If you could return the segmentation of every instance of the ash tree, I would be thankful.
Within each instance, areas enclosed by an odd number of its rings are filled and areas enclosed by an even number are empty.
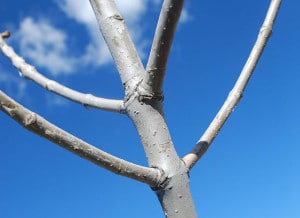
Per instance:
[[[51,123],[36,113],[18,103],[2,91],[0,91],[0,109],[24,127],[29,130],[89,161],[112,172],[138,181],[149,185],[158,198],[163,210],[164,215],[169,218],[180,217],[197,217],[196,211],[190,191],[189,180],[189,174],[193,167],[207,150],[238,103],[272,32],[272,27],[280,6],[281,0],[272,0],[270,4],[256,41],[244,66],[234,86],[215,117],[195,145],[185,156],[179,157],[173,143],[165,120],[164,109],[164,99],[169,97],[163,95],[163,86],[169,54],[177,24],[183,7],[184,0],[165,0],[162,6],[147,64],[143,66],[141,59],[129,34],[126,25],[113,0],[90,0],[100,30],[107,44],[119,73],[124,89],[124,98],[119,100],[108,99],[76,91],[44,76],[34,67],[21,58],[5,40],[11,35],[9,31],[2,32],[0,38],[0,47],[3,54],[10,59],[12,64],[25,78],[33,81],[51,92],[83,105],[107,112],[125,115],[133,122],[142,143],[148,162],[148,166],[143,166],[124,160],[105,152],[73,135]]]

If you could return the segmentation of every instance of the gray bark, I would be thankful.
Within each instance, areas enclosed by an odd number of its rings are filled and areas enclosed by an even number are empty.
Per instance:
[[[0,38],[0,47],[2,52],[10,59],[12,63],[18,70],[21,75],[25,78],[33,81],[47,90],[57,94],[61,96],[90,108],[94,108],[119,113],[123,113],[124,109],[123,100],[119,100],[107,99],[94,96],[91,94],[87,94],[76,91],[65,86],[53,80],[47,78],[38,72],[35,67],[25,62],[25,60],[15,53],[12,47],[6,44],[6,43],[3,39],[6,37]],[[7,37],[7,31],[3,35]]]
[[[23,107],[0,91],[0,109],[17,121],[27,129],[92,162],[113,172],[148,184],[156,194],[162,206],[165,216],[169,218],[193,218],[197,217],[190,190],[189,179],[189,171],[205,152],[239,101],[261,55],[264,47],[271,33],[273,24],[281,2],[280,0],[272,0],[264,23],[259,34],[257,41],[241,74],[229,96],[208,128],[191,152],[181,159],[175,149],[164,116],[162,86],[167,64],[168,57],[176,27],[184,1],[165,0],[162,9],[156,30],[147,66],[145,69],[128,32],[126,25],[113,0],[90,0],[92,6],[101,31],[115,61],[124,89],[124,100],[105,99],[75,91],[45,77],[36,71],[34,67],[28,64],[7,45],[4,39],[10,36],[9,32],[5,32],[0,35],[0,49],[11,61],[24,77],[32,80],[50,91],[76,102],[98,109],[125,114],[131,119],[136,128],[141,140],[148,162],[149,167],[140,166],[126,161],[106,153],[63,130],[57,127],[38,115]]]
[[[178,156],[176,152],[165,121],[161,101],[149,100],[140,101],[138,95],[129,100],[126,105],[127,111],[129,116],[133,121],[143,144],[148,161],[150,167],[157,168],[162,171],[166,179],[159,185],[152,188],[157,195],[160,201],[166,217],[172,217],[176,218],[183,217],[197,217],[192,198],[189,186],[189,180],[187,168]]]
[[[151,78],[153,82],[149,83],[149,77],[141,63],[140,59],[133,44],[123,19],[118,11],[114,2],[105,0],[90,0],[95,13],[100,29],[113,57],[119,72],[125,91],[125,101],[124,103],[126,112],[133,122],[137,130],[143,145],[148,161],[149,167],[159,169],[163,174],[165,179],[159,185],[152,187],[157,194],[166,216],[171,217],[182,217],[182,213],[190,217],[196,217],[196,213],[190,192],[189,187],[188,173],[185,166],[177,154],[172,141],[164,118],[163,105],[163,99],[154,95],[152,87],[159,83],[159,91],[163,82],[154,82],[157,81],[162,81],[161,76]],[[172,40],[172,36],[178,20],[183,1],[165,1],[161,18],[158,24],[156,35],[161,35],[164,37],[158,37],[154,43],[154,48],[151,56],[156,56],[156,51],[163,51],[162,62],[166,65],[167,58]],[[159,59],[152,60],[150,57],[150,65],[157,65]],[[167,17],[166,13],[174,12],[166,24]],[[165,46],[161,47],[162,43],[160,43],[162,39],[166,41]],[[171,36],[168,41],[165,36]],[[164,27],[172,26],[165,30]],[[163,76],[164,70],[161,74]],[[185,200],[184,204],[181,202]],[[146,80],[146,86],[144,85]]]
[[[96,147],[91,145],[84,141],[61,129],[46,120],[37,114],[27,109],[10,98],[0,90],[0,109],[19,123],[24,127],[29,130],[49,140],[83,158],[114,173],[128,177],[145,183],[154,186],[161,183],[160,179],[164,178],[159,170],[140,166],[116,157],[101,150]]]
[[[281,2],[281,0],[272,0],[270,4],[264,21],[258,35],[256,42],[253,47],[247,60],[233,88],[230,92],[227,98],[223,104],[213,120],[207,129],[196,144],[196,145],[189,154],[182,158],[190,170],[203,155],[206,151],[215,138],[230,115],[239,102],[248,83],[261,56],[269,38],[270,38],[275,20],[278,13]]]
[[[166,0],[163,4],[156,29],[151,50],[146,68],[146,72],[147,72],[143,81],[143,86],[147,91],[147,95],[150,96],[163,97],[163,92],[162,88],[164,76],[166,71],[168,58],[177,24],[180,16],[184,1],[182,0]]]

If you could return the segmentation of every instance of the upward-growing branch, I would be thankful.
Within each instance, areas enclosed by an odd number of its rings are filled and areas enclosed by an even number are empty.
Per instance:
[[[181,160],[177,154],[174,146],[165,120],[163,106],[162,86],[169,54],[174,34],[184,0],[164,0],[146,70],[144,68],[129,34],[123,19],[117,9],[113,0],[90,0],[98,21],[100,29],[115,61],[118,70],[125,89],[126,97],[125,101],[112,102],[99,106],[103,109],[125,112],[135,125],[143,145],[150,168],[139,166],[111,155],[79,139],[67,132],[53,125],[43,118],[23,107],[0,91],[0,109],[17,121],[26,128],[86,159],[115,173],[149,184],[156,193],[161,203],[166,217],[179,218],[183,217],[190,218],[197,217],[195,208],[190,191],[188,170],[199,160],[213,140],[240,99],[271,33],[273,24],[280,5],[281,0],[272,0],[267,14],[256,43],[240,76],[225,102],[216,116],[193,150]],[[24,75],[50,90],[60,90],[59,94],[65,95],[72,100],[80,102],[88,102],[92,105],[97,106],[91,99],[61,85],[40,75],[20,58],[10,58]],[[8,37],[10,33],[6,32],[0,35],[0,48],[5,48],[3,38]]]
[[[177,24],[180,17],[180,14],[183,6],[184,0],[165,0],[162,7],[157,25],[153,42],[151,50],[146,69],[146,74],[142,86],[146,91],[146,95],[157,97],[162,96],[162,86],[167,64],[168,58]]]
[[[206,151],[220,130],[227,119],[242,97],[244,91],[248,82],[251,77],[267,42],[271,35],[273,27],[274,22],[278,13],[281,2],[281,0],[271,0],[265,19],[261,28],[256,42],[242,70],[240,75],[233,88],[229,94],[226,100],[213,120],[207,129],[199,140],[196,145],[191,152],[184,157],[183,160],[186,164],[188,168],[192,168],[195,164],[202,156]]]
[[[116,5],[114,1],[110,0],[90,0],[90,1],[98,22],[100,30],[107,44],[113,58],[115,62],[127,95],[131,94],[141,79],[141,74],[145,71],[139,56],[129,34],[128,30],[121,15],[118,10]]]

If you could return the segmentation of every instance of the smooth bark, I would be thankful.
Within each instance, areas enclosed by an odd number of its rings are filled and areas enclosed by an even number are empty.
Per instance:
[[[124,20],[118,10],[116,5],[114,1],[110,0],[90,0],[93,9],[97,20],[99,25],[99,28],[104,38],[114,60],[124,87],[127,98],[129,98],[130,93],[134,91],[137,85],[141,82],[142,78],[141,75],[145,71],[140,58],[134,45],[131,38]]]
[[[20,75],[21,75],[25,78],[33,81],[39,85],[50,91],[68,99],[81,104],[87,107],[100,109],[119,113],[123,113],[124,109],[123,100],[115,100],[102,98],[94,96],[90,94],[86,94],[76,91],[65,86],[53,80],[47,78],[41,74],[31,65],[25,62],[25,60],[15,53],[12,47],[11,47],[5,42],[3,38],[7,38],[11,35],[6,32],[2,33],[2,37],[0,37],[0,49],[4,55],[10,59],[12,63],[18,70]]]
[[[255,44],[243,68],[239,77],[230,93],[217,114],[209,126],[190,153],[186,155],[183,160],[190,170],[203,155],[206,151],[219,132],[229,116],[234,109],[237,105],[241,98],[249,80],[251,77],[264,49],[266,44],[272,33],[273,25],[279,10],[281,2],[281,0],[271,0],[265,19],[260,30]]]
[[[77,92],[43,76],[32,66],[28,64],[7,45],[3,38],[9,37],[10,33],[6,32],[0,34],[0,48],[24,77],[34,81],[48,90],[90,107],[126,114],[133,122],[141,139],[147,158],[149,167],[140,166],[126,161],[109,154],[81,140],[50,123],[45,119],[20,105],[0,91],[0,109],[27,129],[92,162],[119,175],[125,176],[150,185],[158,197],[166,217],[171,218],[193,218],[197,217],[190,190],[189,179],[189,172],[196,163],[206,151],[239,101],[261,55],[268,39],[271,34],[273,24],[280,6],[281,0],[272,0],[264,22],[252,51],[235,85],[218,113],[192,151],[181,159],[178,155],[173,144],[164,116],[162,87],[169,54],[174,34],[183,4],[183,0],[165,0],[160,15],[146,69],[144,67],[128,32],[126,25],[113,0],[89,0],[92,6],[101,31],[116,64],[124,89],[124,100],[115,100],[99,98],[91,95]]]
[[[152,187],[155,191],[160,201],[164,211],[167,217],[182,217],[182,214],[191,215],[190,217],[197,217],[189,188],[189,181],[186,168],[177,154],[170,136],[164,117],[162,98],[157,98],[146,93],[144,87],[141,85],[144,78],[145,72],[135,48],[130,37],[124,22],[113,1],[95,0],[90,0],[97,19],[99,27],[116,63],[119,73],[125,89],[126,98],[124,103],[126,112],[133,122],[141,139],[150,167],[159,169],[167,179],[160,184]],[[169,35],[173,35],[177,21],[172,22],[173,27],[168,30]],[[165,7],[162,11],[161,16],[166,18],[168,10]],[[179,16],[182,5],[182,1],[176,10]],[[154,86],[161,78],[157,77],[152,80]],[[166,54],[162,62],[167,62],[167,56]],[[167,48],[172,44],[166,41]],[[179,192],[181,197],[174,198]],[[168,53],[169,49],[161,49]],[[186,200],[185,204],[182,204],[182,199]],[[168,40],[172,41],[172,37]]]
[[[145,91],[144,95],[154,98],[163,98],[163,89],[162,91],[163,81],[167,66],[168,59],[170,51],[178,21],[179,20],[184,1],[185,0],[164,0],[156,29],[146,69],[146,74],[142,85]]]
[[[196,217],[196,212],[190,191],[189,183],[188,170],[177,154],[170,136],[164,117],[161,101],[151,100],[140,101],[138,95],[129,100],[126,106],[129,117],[130,117],[135,125],[143,144],[148,161],[149,166],[160,169],[164,173],[166,180],[161,184],[152,188],[156,193],[160,201],[166,217],[176,218],[187,217],[193,218]]]
[[[148,184],[151,186],[155,186],[161,183],[160,179],[164,179],[161,172],[157,169],[140,166],[116,157],[101,150],[89,144],[54,125],[35,113],[27,109],[10,98],[0,90],[0,109],[27,129],[45,138],[70,151],[79,156],[92,162],[97,165],[109,170],[114,173],[134,179]]]

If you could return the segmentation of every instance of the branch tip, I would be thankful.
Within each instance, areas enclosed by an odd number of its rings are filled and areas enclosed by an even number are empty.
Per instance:
[[[1,37],[4,38],[9,38],[11,36],[11,32],[8,30],[4,31],[2,34],[1,32]]]
[[[262,54],[266,44],[271,35],[276,16],[277,16],[281,2],[281,0],[272,0],[270,4],[267,12],[262,26],[259,31],[258,37],[240,74],[234,86],[217,114],[197,143],[190,153],[189,153],[182,158],[188,169],[191,169],[195,164],[203,155],[207,150],[210,145],[215,138],[230,115],[239,102],[249,81]]]

